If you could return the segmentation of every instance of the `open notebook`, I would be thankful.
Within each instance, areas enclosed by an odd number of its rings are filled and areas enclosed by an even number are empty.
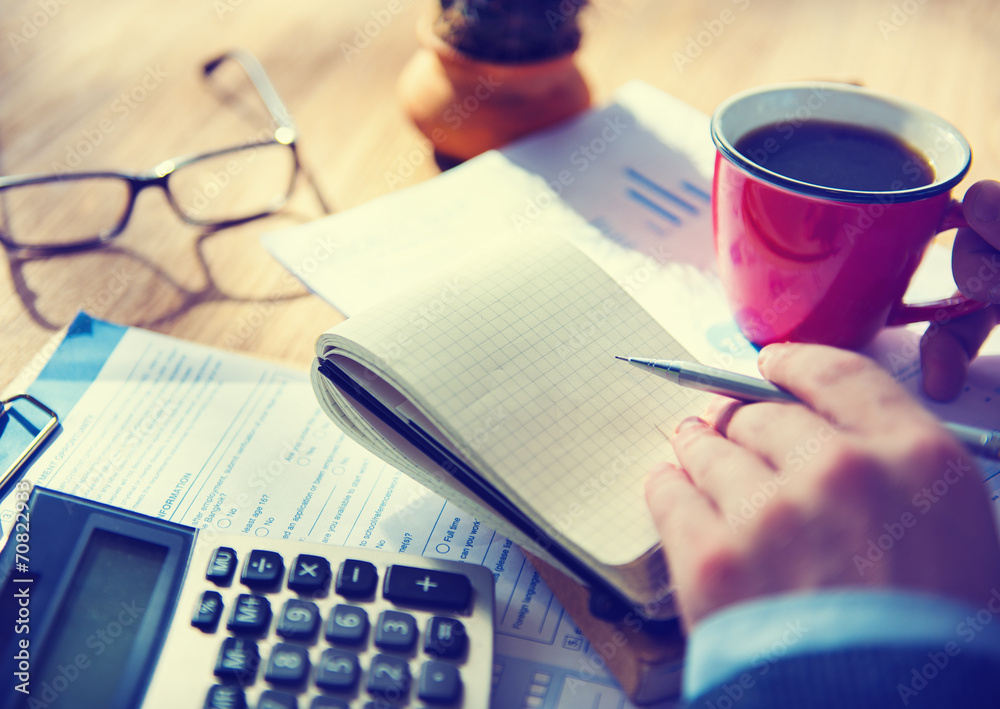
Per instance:
[[[668,575],[644,500],[643,483],[652,466],[673,456],[666,432],[684,416],[703,411],[704,395],[672,385],[614,359],[615,355],[691,359],[690,355],[623,288],[573,245],[556,235],[535,233],[525,239],[482,250],[463,262],[340,323],[319,338],[312,380],[323,409],[356,440],[540,557],[599,591],[610,591],[649,617],[672,616]]]

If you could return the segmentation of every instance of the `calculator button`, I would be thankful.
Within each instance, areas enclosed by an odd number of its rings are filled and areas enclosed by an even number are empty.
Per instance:
[[[452,665],[442,662],[428,661],[422,666],[418,689],[418,697],[424,701],[438,703],[452,703],[458,700],[462,687],[458,669]]]
[[[383,654],[376,654],[372,660],[368,676],[367,688],[370,693],[389,699],[395,699],[404,697],[408,694],[410,685],[410,676],[408,663],[405,659]]]
[[[237,554],[231,547],[220,547],[215,549],[210,558],[206,574],[206,579],[211,581],[218,585],[224,586],[229,584],[234,576],[237,563]]]
[[[469,606],[472,596],[471,582],[467,576],[455,573],[410,567],[401,565],[392,565],[386,572],[383,589],[384,598],[402,604],[454,609],[464,609]]]
[[[348,598],[359,598],[371,596],[374,592],[378,581],[378,576],[375,566],[369,562],[348,559],[341,563],[336,582],[336,592]]]
[[[320,614],[316,603],[294,599],[288,599],[284,604],[278,621],[276,631],[278,635],[288,639],[295,639],[308,640],[316,636],[320,622]]]
[[[337,604],[332,610],[325,626],[325,637],[330,642],[356,645],[364,642],[368,629],[368,617],[365,610],[357,606],[342,604]]]
[[[272,648],[265,674],[265,679],[269,682],[280,684],[297,684],[303,682],[309,674],[310,666],[308,652],[306,646],[288,643],[278,643]]]
[[[245,561],[241,574],[241,582],[250,587],[273,587],[278,585],[284,574],[284,565],[282,557],[275,552],[260,550],[252,550]]]
[[[258,701],[256,709],[298,709],[298,705],[297,698],[293,695],[273,690],[265,690],[261,695]]]
[[[228,637],[224,640],[218,656],[214,672],[219,678],[235,680],[242,686],[253,682],[260,660],[259,651],[256,643],[248,639],[236,637]]]
[[[434,616],[428,625],[424,642],[424,650],[427,654],[442,658],[456,658],[464,655],[468,642],[465,628],[461,621],[453,618]]]
[[[383,611],[379,616],[375,632],[375,643],[379,648],[400,651],[409,651],[415,644],[418,633],[415,619],[409,614],[396,611]]]
[[[223,601],[220,593],[213,591],[205,591],[202,595],[197,604],[191,621],[193,626],[207,632],[214,632],[218,625],[223,609]]]
[[[233,607],[227,624],[227,628],[234,631],[250,633],[262,633],[266,631],[269,625],[271,617],[271,610],[269,601],[265,597],[248,594],[239,594]]]
[[[357,683],[360,673],[358,657],[352,653],[337,649],[325,649],[321,656],[316,675],[315,682],[321,688],[334,691],[352,689]]]
[[[327,585],[331,575],[331,571],[329,561],[322,557],[311,555],[299,555],[293,562],[287,583],[290,589],[303,594],[321,592]]]
[[[246,709],[247,705],[245,695],[243,691],[239,686],[231,685],[215,685],[210,688],[204,705],[204,709]]]
[[[309,709],[350,709],[349,704],[343,700],[325,696],[316,696],[311,703]]]

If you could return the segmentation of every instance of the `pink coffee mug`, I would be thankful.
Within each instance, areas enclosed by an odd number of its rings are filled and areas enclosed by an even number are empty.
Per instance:
[[[901,300],[929,242],[937,233],[965,225],[960,204],[950,199],[950,190],[964,177],[971,163],[971,150],[965,138],[951,124],[917,106],[852,85],[820,82],[766,86],[738,94],[721,104],[712,117],[711,133],[717,149],[713,187],[713,225],[719,275],[739,328],[757,346],[779,341],[817,342],[848,348],[864,347],[883,326],[933,320],[941,322],[985,307],[983,303],[961,296],[924,304],[904,304]],[[813,147],[804,138],[819,125],[850,131],[877,130],[897,137],[915,157],[911,164],[894,165],[880,187],[833,187],[776,171],[779,151]],[[750,150],[744,142],[742,153],[736,145],[755,136],[770,135]],[[918,163],[930,168],[918,183]]]

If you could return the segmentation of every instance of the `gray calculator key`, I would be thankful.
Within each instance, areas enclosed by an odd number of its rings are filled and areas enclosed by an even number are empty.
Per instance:
[[[223,601],[221,595],[215,591],[205,591],[198,601],[191,622],[193,626],[207,632],[214,632],[218,625],[223,609]]]
[[[424,648],[425,653],[440,658],[458,658],[464,655],[468,645],[468,640],[463,622],[455,618],[434,616],[431,620],[425,633]]]
[[[219,653],[214,671],[215,675],[224,679],[234,680],[242,686],[251,684],[255,677],[260,661],[259,651],[256,643],[249,639],[237,637],[228,637],[224,639]]]
[[[451,703],[457,701],[461,693],[462,685],[458,669],[454,666],[443,662],[429,661],[422,665],[418,691],[418,697],[424,701],[438,703]]]
[[[322,695],[314,698],[310,704],[308,709],[351,709],[348,703],[343,700],[331,697],[323,696]]]
[[[303,594],[317,593],[326,588],[331,576],[330,564],[328,560],[320,556],[301,554],[296,557],[290,570],[287,585],[291,589]]]
[[[287,599],[283,605],[276,628],[277,634],[287,639],[309,640],[317,634],[320,623],[320,613],[316,603],[294,599]]]
[[[465,609],[470,605],[472,598],[471,582],[467,576],[451,572],[422,568],[418,568],[395,564],[389,567],[384,578],[383,596],[396,603],[426,607],[454,609]]]
[[[257,704],[256,709],[298,709],[298,704],[296,696],[282,692],[271,690],[266,690],[262,692]]]
[[[227,585],[231,582],[234,575],[237,564],[237,555],[234,549],[224,546],[216,548],[210,558],[206,574],[206,579],[210,580],[216,584],[222,586]]]
[[[375,645],[382,649],[406,652],[414,647],[418,634],[417,624],[413,616],[406,613],[391,610],[381,612],[376,625],[375,634]]]
[[[278,586],[284,574],[284,563],[281,555],[276,552],[254,549],[250,553],[246,559],[241,574],[241,582],[252,588],[266,588]]]
[[[249,594],[240,594],[237,598],[232,610],[226,627],[232,631],[258,634],[266,631],[269,625],[271,617],[271,610],[269,601],[266,597]]]
[[[304,681],[309,674],[310,668],[308,649],[302,645],[287,643],[278,643],[272,648],[265,674],[265,679],[269,682],[277,684],[298,684]]]
[[[397,699],[408,695],[411,679],[408,662],[404,658],[383,654],[378,654],[372,659],[368,675],[367,689],[371,694],[390,699]]]
[[[351,645],[359,645],[366,639],[369,623],[367,613],[364,609],[357,606],[342,604],[338,604],[332,609],[326,624],[324,633],[327,640],[332,643],[341,643]]]
[[[378,580],[378,574],[374,564],[366,561],[347,559],[340,566],[336,582],[336,592],[347,598],[363,598],[373,596]]]
[[[351,689],[357,684],[360,674],[360,666],[357,656],[350,652],[331,648],[324,650],[321,656],[316,675],[315,682],[321,688],[333,691],[346,691]]]
[[[239,686],[231,685],[214,685],[209,689],[203,709],[247,709],[246,697],[243,691]]]

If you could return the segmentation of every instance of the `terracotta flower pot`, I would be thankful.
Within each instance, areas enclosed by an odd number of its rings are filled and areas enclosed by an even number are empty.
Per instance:
[[[592,103],[589,88],[577,65],[575,51],[536,62],[503,63],[483,61],[470,56],[446,42],[433,31],[431,18],[427,18],[418,27],[417,33],[422,45],[401,73],[398,85],[398,94],[404,110],[421,132],[431,140],[437,153],[458,160],[464,160],[570,117],[588,108]]]

